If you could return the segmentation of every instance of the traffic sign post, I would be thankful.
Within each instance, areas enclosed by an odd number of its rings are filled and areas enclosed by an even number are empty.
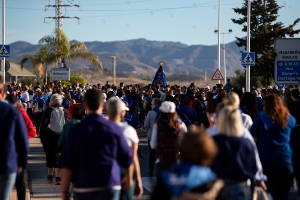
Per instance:
[[[276,55],[274,65],[274,80],[276,84],[287,85],[291,84],[295,84],[299,85],[300,83],[300,39],[298,38],[284,38],[280,39],[276,39],[274,48]]]
[[[2,45],[4,44],[0,45],[1,49],[0,47],[0,58],[5,58],[3,57],[7,58],[5,57],[10,57],[10,45]]]
[[[255,64],[255,52],[242,52],[242,56],[241,63],[243,66],[254,66]]]
[[[211,79],[212,80],[224,80],[224,78],[220,70],[217,68],[214,74]]]

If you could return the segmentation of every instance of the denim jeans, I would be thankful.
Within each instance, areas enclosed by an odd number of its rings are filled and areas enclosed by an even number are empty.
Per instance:
[[[275,160],[261,159],[262,164],[264,173],[267,176],[268,180],[266,181],[266,185],[268,189],[274,200],[287,200],[288,198],[289,191],[292,185],[293,181],[293,167],[292,162],[286,162],[278,160]]]
[[[133,198],[135,190],[136,185],[136,181],[134,179],[132,186],[127,190],[121,190],[120,199],[121,200],[133,200]]]
[[[80,193],[74,193],[74,200],[119,200],[120,198],[120,190],[117,190],[110,189],[106,190],[103,190],[94,192]]]
[[[226,186],[227,186],[230,193],[231,200],[251,200],[252,198],[251,187],[247,185],[239,185],[239,183],[230,182],[226,182],[225,180]]]
[[[9,200],[9,198],[11,191],[12,190],[16,180],[16,173],[13,173],[9,174],[0,174],[0,199],[3,200]]]

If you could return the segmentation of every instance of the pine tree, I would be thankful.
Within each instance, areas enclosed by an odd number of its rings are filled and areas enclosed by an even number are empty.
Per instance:
[[[251,37],[250,42],[251,52],[256,52],[256,61],[255,66],[251,68],[251,76],[262,76],[266,83],[264,84],[269,85],[270,78],[274,78],[274,59],[275,61],[274,45],[275,39],[280,38],[293,37],[299,33],[300,29],[294,30],[294,27],[300,22],[300,18],[296,19],[293,24],[286,27],[284,27],[282,22],[277,21],[278,16],[278,12],[282,7],[277,4],[276,0],[252,0],[251,7],[251,14],[250,35]],[[243,26],[242,31],[247,33],[247,1],[249,0],[244,0],[243,8],[232,8],[235,12],[244,16],[238,19],[232,19],[233,23],[238,24]],[[236,38],[238,42],[236,42],[239,47],[246,47],[247,38]]]

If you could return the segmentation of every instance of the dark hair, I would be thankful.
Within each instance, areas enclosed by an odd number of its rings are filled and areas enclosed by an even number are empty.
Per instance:
[[[6,99],[9,103],[14,104],[16,101],[17,103],[17,98],[12,94],[8,94],[6,97]]]
[[[98,110],[100,106],[103,101],[103,96],[101,91],[96,89],[88,89],[85,94],[85,100],[84,100],[86,105],[90,110],[94,111]]]
[[[178,99],[179,103],[186,105],[188,105],[190,100],[189,96],[185,94],[180,94],[179,96],[178,94]]]
[[[176,99],[171,95],[167,94],[165,100],[165,101],[169,101],[172,102],[176,104]]]
[[[273,89],[268,93],[273,94],[275,94],[279,96],[280,96],[280,94],[279,90],[275,89]]]
[[[85,115],[85,110],[83,106],[75,106],[74,108],[73,106],[72,113],[72,118],[77,120],[81,120]]]
[[[116,95],[115,94],[113,91],[109,91],[107,94],[107,96],[106,100],[107,100],[112,97]]]
[[[125,92],[125,96],[128,97],[132,96],[131,95],[130,90],[126,90]]]
[[[245,92],[242,98],[241,99],[240,105],[242,108],[243,106],[245,110],[246,109],[245,115],[246,114],[247,114],[253,119],[257,117],[258,116],[258,112],[256,104],[256,97],[250,92]]]
[[[291,92],[291,96],[296,99],[300,99],[299,98],[300,93],[298,89],[293,89]]]
[[[216,111],[216,110],[218,103],[217,99],[211,99],[207,101],[206,112],[209,113],[215,113]]]

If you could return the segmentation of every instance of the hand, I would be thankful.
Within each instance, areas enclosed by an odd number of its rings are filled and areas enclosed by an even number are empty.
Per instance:
[[[18,169],[18,173],[21,173],[23,170],[23,168],[19,166]]]
[[[70,196],[71,197],[69,192],[68,191],[66,192],[62,192],[62,200],[70,200]]]
[[[256,186],[262,187],[266,192],[267,188],[264,181],[257,181],[256,184]]]
[[[139,199],[143,194],[143,189],[142,182],[141,181],[137,181],[137,184],[135,188],[135,193],[134,193]]]
[[[129,177],[128,175],[125,175],[122,180],[122,189],[126,190],[130,188],[132,185],[132,181]]]

